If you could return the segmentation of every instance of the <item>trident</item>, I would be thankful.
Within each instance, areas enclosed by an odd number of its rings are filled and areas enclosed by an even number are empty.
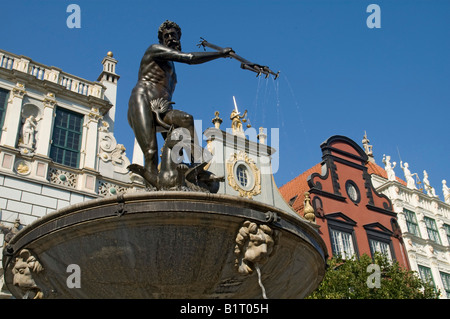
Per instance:
[[[264,74],[267,76],[265,78],[269,77],[270,74],[274,75],[274,79],[277,79],[279,75],[280,71],[276,73],[271,70],[270,69],[270,68],[266,66],[262,66],[255,63],[249,61],[236,54],[232,51],[229,55],[233,58],[241,62],[241,67],[242,69],[246,69],[254,72],[257,73],[257,76],[261,76],[259,75]],[[205,51],[207,50],[204,48],[208,47],[217,51],[221,51],[224,49],[208,42],[203,38],[200,38],[201,40],[199,44],[196,46],[200,47],[198,48],[203,47]]]

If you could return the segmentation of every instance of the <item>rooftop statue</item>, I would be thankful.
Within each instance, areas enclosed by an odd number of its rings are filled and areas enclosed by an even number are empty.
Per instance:
[[[391,157],[384,154],[383,155],[383,159],[382,161],[385,165],[385,169],[389,181],[395,181],[396,179],[394,169],[396,166],[396,162],[392,162],[392,165],[391,162]]]
[[[149,185],[161,189],[178,188],[186,183],[196,184],[201,180],[208,187],[217,188],[216,182],[221,179],[204,171],[201,167],[207,165],[203,160],[204,150],[198,143],[198,139],[195,132],[193,116],[183,111],[173,108],[172,96],[174,92],[177,81],[174,62],[190,64],[200,64],[221,58],[232,57],[242,62],[241,67],[258,73],[271,74],[278,76],[267,67],[261,66],[250,62],[236,55],[230,47],[223,48],[212,45],[204,40],[198,45],[212,47],[216,52],[194,52],[186,53],[181,51],[181,28],[174,22],[166,20],[159,28],[158,33],[159,43],[150,45],[143,57],[140,64],[137,83],[133,89],[129,100],[128,115],[128,121],[134,132],[137,141],[144,155],[144,167],[137,164],[128,165],[129,170],[142,176]],[[158,171],[158,157],[157,132],[161,132],[165,142],[162,152],[161,167]],[[181,160],[183,148],[186,152],[191,162],[189,166],[173,159]],[[168,139],[172,139],[176,142],[168,143]]]
[[[415,186],[415,181],[413,177],[415,174],[417,177],[417,173],[411,173],[410,169],[409,171],[409,165],[405,161],[404,166],[402,161],[400,161],[400,167],[403,169],[405,178],[407,183],[407,188],[413,189],[417,189],[416,184]]]
[[[428,195],[432,197],[437,197],[434,187],[431,186],[429,181],[428,178],[428,174],[425,169],[423,172],[424,176],[423,180],[424,186],[425,189]]]
[[[450,190],[448,186],[446,184],[446,180],[442,180],[442,186],[443,184],[442,192],[443,190],[444,199],[445,203],[450,204]]]

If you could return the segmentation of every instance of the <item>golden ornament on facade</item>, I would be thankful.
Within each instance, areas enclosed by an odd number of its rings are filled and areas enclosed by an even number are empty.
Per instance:
[[[30,173],[30,163],[29,163],[25,161],[21,160],[17,162],[16,161],[15,168],[17,172],[18,173],[22,175],[26,175],[26,174]],[[28,151],[27,149],[23,149],[24,153],[28,153]]]
[[[313,206],[311,205],[310,198],[310,194],[309,192],[305,192],[304,195],[304,218],[311,222],[315,222],[315,212]]]
[[[251,199],[252,197],[261,193],[261,176],[260,171],[252,159],[250,159],[246,153],[242,151],[231,155],[227,162],[227,177],[229,185],[234,189],[239,192],[239,196],[244,197]]]

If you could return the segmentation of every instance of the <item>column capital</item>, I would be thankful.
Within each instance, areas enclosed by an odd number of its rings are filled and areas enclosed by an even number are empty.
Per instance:
[[[51,92],[48,92],[45,97],[43,103],[44,101],[44,107],[48,107],[53,109],[55,107],[56,103],[56,101],[55,94]]]
[[[12,89],[13,97],[17,97],[18,98],[23,99],[24,95],[27,93],[25,89],[25,85],[23,83],[17,82],[15,87]]]
[[[103,117],[100,113],[98,108],[92,108],[90,113],[88,114],[89,120],[89,122],[91,122],[93,121],[98,123],[99,120],[103,118]]]

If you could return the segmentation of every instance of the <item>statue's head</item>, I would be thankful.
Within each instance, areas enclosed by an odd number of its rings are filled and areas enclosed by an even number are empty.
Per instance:
[[[181,29],[178,25],[178,24],[172,21],[167,20],[161,24],[158,30],[158,35],[159,43],[167,46],[173,49],[180,50],[181,52],[181,44],[180,40],[182,34]]]

